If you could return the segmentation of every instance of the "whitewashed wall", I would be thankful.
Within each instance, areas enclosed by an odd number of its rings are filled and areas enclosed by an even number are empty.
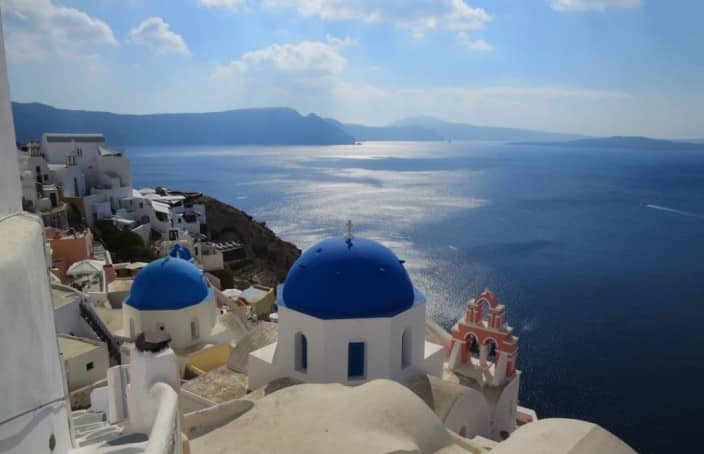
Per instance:
[[[279,335],[272,361],[268,363],[255,353],[249,362],[250,388],[254,389],[280,377],[292,377],[306,382],[356,384],[372,379],[385,378],[398,380],[408,375],[420,372],[440,375],[442,363],[434,362],[436,370],[428,370],[425,358],[425,303],[420,303],[394,317],[379,318],[323,320],[283,307],[279,307]],[[363,379],[348,379],[348,346],[350,342],[366,342],[365,375]],[[307,371],[296,370],[296,333],[305,334],[307,341]],[[410,365],[402,368],[402,334],[407,328],[410,333]]]
[[[172,339],[171,346],[176,349],[181,349],[202,343],[209,338],[210,333],[217,319],[218,311],[212,296],[208,301],[177,310],[153,311],[155,310],[140,311],[124,303],[122,307],[123,315],[123,330],[126,336],[134,337],[130,331],[131,324],[130,320],[133,320],[135,336],[146,330],[158,330],[162,326]],[[191,330],[191,321],[197,321],[199,338],[193,340]]]
[[[64,365],[68,379],[68,386],[71,391],[94,383],[105,379],[109,363],[108,351],[106,345],[103,344],[94,349],[74,357],[64,359]],[[89,363],[93,364],[92,370],[86,367]]]

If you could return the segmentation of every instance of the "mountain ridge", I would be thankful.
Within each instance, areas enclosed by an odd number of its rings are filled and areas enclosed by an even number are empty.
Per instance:
[[[562,141],[573,140],[588,137],[583,135],[560,133],[536,130],[491,126],[481,126],[470,124],[446,121],[430,116],[414,116],[404,118],[390,124],[390,126],[405,127],[423,127],[434,131],[446,140],[486,140],[509,141],[527,141],[531,140],[552,141]]]
[[[24,103],[12,102],[17,141],[39,140],[44,132],[64,132],[83,133],[102,132],[113,145],[335,145],[352,144],[358,141],[430,141],[475,140],[510,142],[564,142],[588,138],[581,135],[502,127],[474,125],[447,121],[428,116],[407,117],[384,126],[370,126],[354,123],[346,123],[330,118],[323,118],[314,113],[303,115],[292,108],[278,107],[250,108],[198,113],[121,114],[101,111],[62,109],[40,103]]]
[[[253,108],[201,113],[122,114],[94,111],[61,109],[39,103],[20,103],[12,102],[17,141],[41,140],[41,134],[45,132],[67,132],[78,133],[101,132],[115,145],[333,145],[354,143],[354,138],[342,130],[314,114],[304,116],[291,108]]]
[[[563,142],[512,142],[511,145],[528,146],[557,146],[573,148],[594,148],[605,149],[634,148],[652,150],[704,150],[704,143],[649,138],[641,136],[610,136],[612,137],[591,138],[575,140]]]

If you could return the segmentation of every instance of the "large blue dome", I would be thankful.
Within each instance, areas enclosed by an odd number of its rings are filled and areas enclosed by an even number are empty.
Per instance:
[[[289,271],[279,299],[279,305],[322,319],[338,319],[384,317],[393,316],[411,307],[414,303],[415,295],[413,285],[402,263],[393,252],[378,242],[358,237],[347,239],[340,237],[334,237],[323,241],[310,248],[297,260]]]
[[[131,288],[127,304],[139,310],[170,310],[179,309],[200,303],[209,296],[210,290],[201,270],[187,260],[175,257],[166,257],[152,262],[138,273]]]

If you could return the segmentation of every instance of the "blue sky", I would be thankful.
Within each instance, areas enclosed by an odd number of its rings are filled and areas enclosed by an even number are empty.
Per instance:
[[[43,102],[60,107],[132,113],[210,111],[244,107],[285,106],[353,122],[381,125],[409,115],[431,115],[453,121],[601,135],[626,134],[679,138],[704,137],[704,4],[699,0],[165,0],[1,0],[13,100]]]

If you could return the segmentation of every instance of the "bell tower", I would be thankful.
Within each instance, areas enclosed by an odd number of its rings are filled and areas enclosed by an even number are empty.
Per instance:
[[[448,362],[451,369],[458,377],[461,383],[474,388],[482,393],[490,409],[489,424],[489,436],[495,440],[504,440],[517,426],[520,372],[517,368],[518,344],[519,339],[513,333],[513,328],[506,322],[506,309],[493,292],[487,289],[475,298],[469,300],[465,313],[454,326],[451,333]]]
[[[482,386],[500,386],[516,375],[517,368],[518,338],[513,335],[513,329],[505,320],[505,307],[491,290],[486,289],[477,297],[468,302],[465,315],[455,325],[452,330],[452,338],[450,346],[450,367],[457,372],[476,379]]]

